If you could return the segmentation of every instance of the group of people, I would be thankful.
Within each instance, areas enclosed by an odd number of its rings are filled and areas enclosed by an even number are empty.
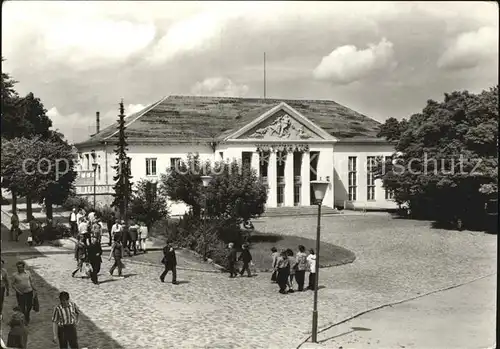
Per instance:
[[[13,308],[13,313],[8,323],[10,329],[7,338],[7,343],[4,343],[3,338],[0,339],[2,348],[7,348],[26,349],[28,340],[28,328],[30,321],[30,314],[32,310],[38,311],[39,309],[37,293],[31,273],[26,269],[26,265],[24,261],[18,261],[16,264],[17,271],[12,274],[10,281],[2,259],[1,261],[2,265],[0,281],[1,288],[0,311],[3,320],[3,309],[4,297],[9,295],[10,288],[14,289],[17,302],[17,306]],[[59,344],[59,348],[78,348],[77,330],[76,327],[79,321],[80,311],[77,305],[71,301],[68,293],[63,291],[59,295],[59,303],[54,309],[52,317],[53,342]]]
[[[272,256],[272,268],[273,272],[271,278],[271,282],[276,282],[279,286],[279,294],[294,293],[294,280],[297,282],[297,291],[314,290],[316,286],[316,256],[314,250],[310,249],[308,254],[306,253],[306,249],[303,245],[299,245],[297,253],[295,255],[291,249],[283,249],[279,253],[275,247],[271,248]],[[306,272],[309,272],[308,286],[304,288]]]

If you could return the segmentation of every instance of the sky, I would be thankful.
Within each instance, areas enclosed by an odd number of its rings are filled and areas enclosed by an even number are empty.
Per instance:
[[[101,113],[101,128],[116,121],[119,101],[123,97],[127,116],[168,95],[189,95],[255,97],[263,97],[263,56],[266,51],[266,93],[268,98],[332,100],[382,122],[389,117],[406,118],[422,110],[428,99],[442,100],[445,92],[460,90],[478,92],[498,84],[498,4],[494,2],[313,2],[220,2],[50,1],[11,1],[2,3],[2,56],[6,59],[1,68],[18,81],[16,89],[22,95],[32,92],[41,99],[54,125],[72,142],[84,141],[95,129],[95,112]]]

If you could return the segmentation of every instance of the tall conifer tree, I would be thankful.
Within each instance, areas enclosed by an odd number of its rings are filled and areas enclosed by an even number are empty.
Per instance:
[[[122,219],[126,220],[127,207],[132,193],[132,189],[130,165],[130,159],[127,155],[128,148],[127,138],[125,132],[125,120],[123,100],[120,103],[120,112],[118,122],[119,137],[116,146],[115,152],[116,156],[116,166],[113,167],[116,171],[116,175],[112,178],[115,182],[114,189],[114,198],[112,206],[119,208],[121,220]]]

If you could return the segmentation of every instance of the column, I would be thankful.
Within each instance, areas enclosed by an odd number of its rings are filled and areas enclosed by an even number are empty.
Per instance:
[[[302,154],[301,173],[301,206],[310,206],[310,153],[307,151]]]
[[[260,157],[258,152],[254,152],[252,153],[251,164],[251,168],[255,170],[258,178],[260,177]]]
[[[268,183],[269,189],[268,194],[267,207],[277,207],[277,167],[276,162],[277,156],[276,152],[272,151],[270,153],[268,167]]]
[[[288,152],[286,156],[285,169],[285,177],[284,200],[284,206],[294,206],[294,172],[293,164],[294,166],[293,156],[293,152]]]

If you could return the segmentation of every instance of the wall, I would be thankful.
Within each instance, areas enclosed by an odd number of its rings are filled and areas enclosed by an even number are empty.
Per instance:
[[[365,144],[337,143],[334,147],[334,167],[335,205],[344,207],[344,202],[348,200],[348,157],[353,156],[357,157],[357,197],[356,201],[346,203],[347,207],[353,209],[392,209],[398,207],[394,201],[385,199],[385,190],[382,186],[382,181],[378,179],[375,182],[375,200],[367,200],[367,156],[392,156],[394,149],[391,145],[385,144]]]

